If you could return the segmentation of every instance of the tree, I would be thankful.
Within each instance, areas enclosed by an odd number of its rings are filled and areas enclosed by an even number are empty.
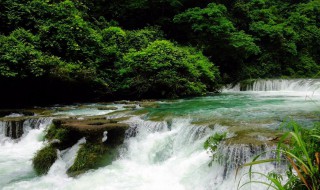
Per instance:
[[[139,51],[130,52],[125,55],[122,60],[118,63],[119,73],[121,77],[121,89],[119,90],[138,97],[163,97],[170,98],[184,96],[199,95],[203,94],[209,90],[213,90],[216,86],[216,78],[218,74],[217,68],[200,52],[194,49],[185,47],[179,47],[168,41],[164,40],[156,41],[145,48]]]

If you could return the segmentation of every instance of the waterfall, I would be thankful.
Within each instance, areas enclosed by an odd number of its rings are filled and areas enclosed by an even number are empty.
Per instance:
[[[6,183],[5,189],[35,189],[39,188],[44,189],[108,189],[112,190],[117,189],[132,190],[163,189],[186,190],[192,189],[203,190],[222,190],[224,189],[233,190],[237,189],[237,182],[239,178],[235,182],[235,172],[238,166],[248,161],[256,154],[268,149],[268,146],[238,145],[231,145],[221,144],[217,151],[222,157],[213,162],[211,167],[208,166],[211,161],[210,153],[203,149],[203,145],[206,139],[213,134],[227,132],[227,127],[215,125],[213,129],[206,126],[193,125],[190,118],[175,118],[170,121],[148,121],[136,116],[123,122],[130,124],[125,141],[124,146],[120,151],[120,158],[116,160],[110,165],[101,168],[97,170],[93,170],[75,178],[71,178],[66,175],[66,171],[73,163],[80,144],[85,143],[84,138],[71,148],[58,153],[59,157],[50,169],[47,175],[29,180],[24,180],[13,183]],[[272,164],[258,166],[257,170],[263,172],[271,171],[274,167]],[[251,185],[257,190],[265,190],[265,187]],[[239,171],[240,176],[244,174],[246,170]],[[37,129],[30,131],[27,137],[31,133]],[[245,182],[249,179],[245,177]],[[255,175],[255,179],[259,179]]]
[[[222,92],[226,92],[247,91],[274,91],[295,92],[312,92],[316,94],[320,94],[320,79],[262,79],[260,80],[256,80],[252,82],[242,83],[237,84],[233,86],[229,85],[224,88]]]
[[[237,168],[246,163],[250,162],[253,157],[261,153],[266,152],[266,155],[263,155],[262,158],[271,158],[275,157],[275,153],[271,151],[276,149],[275,145],[270,147],[268,145],[264,144],[260,145],[248,144],[240,144],[228,145],[224,143],[223,143],[221,144],[220,144],[217,151],[216,160],[224,169],[223,174],[223,178],[227,178],[228,177],[235,172]]]
[[[137,135],[139,133],[151,133],[163,131],[166,131],[170,129],[170,125],[165,121],[158,122],[154,121],[150,121],[144,120],[139,117],[133,117],[128,120],[123,122],[129,124],[130,128],[126,131],[126,138],[133,137]]]
[[[47,117],[37,118],[17,118],[12,117],[8,118],[5,118],[1,121],[0,119],[0,136],[12,138],[10,139],[17,139],[21,138],[24,134],[27,134],[30,130],[34,129],[38,129],[42,126],[46,125],[52,121],[52,118]]]

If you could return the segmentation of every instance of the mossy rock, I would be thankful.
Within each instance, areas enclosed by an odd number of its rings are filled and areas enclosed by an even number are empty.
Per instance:
[[[56,148],[60,149],[60,150],[68,148],[75,144],[78,140],[82,138],[81,134],[75,131],[72,131],[66,128],[64,128],[54,122],[54,123],[50,125],[50,126],[47,130],[47,132],[45,136],[45,139],[52,141],[58,140],[59,143],[55,143],[52,145]]]
[[[47,146],[39,150],[34,157],[32,161],[34,170],[38,175],[42,175],[46,174],[49,170],[50,168],[56,160],[57,158],[57,149],[51,145],[47,145]]]
[[[108,130],[108,143],[114,144],[118,144],[123,142],[124,134],[125,136],[125,131],[129,128],[128,124],[121,123],[117,123],[117,121],[115,120],[99,119],[95,118],[97,119],[86,119],[82,120],[74,119],[57,119],[53,121],[53,123],[56,127],[68,130],[71,135],[69,136],[73,137],[77,137],[77,141],[78,140],[82,137],[86,137],[87,141],[96,142],[101,142],[101,141],[103,137],[103,133]]]
[[[106,106],[108,107],[102,106],[98,106],[100,107],[95,107],[99,110],[117,110],[118,108],[114,106]]]
[[[116,101],[113,103],[118,104],[136,104],[139,102],[135,101],[121,100],[120,101]]]
[[[96,169],[102,166],[105,166],[111,164],[113,160],[117,157],[117,152],[115,147],[104,145],[106,144],[100,143],[96,144],[90,143],[86,143],[81,145],[74,163],[68,170],[67,172],[69,176],[75,176],[83,173],[91,169]]]
[[[147,108],[158,108],[159,106],[160,105],[156,102],[140,102],[139,105],[140,107]]]
[[[232,132],[234,132],[236,136],[233,137],[226,140],[226,144],[232,145],[233,144],[250,144],[258,146],[259,145],[266,145],[264,144],[271,145],[275,145],[280,139],[280,137],[284,134],[282,133],[283,132],[266,129],[259,128],[257,129],[244,129],[242,130],[240,129]],[[232,130],[233,129],[229,130],[229,131],[233,131]]]
[[[128,109],[135,109],[136,107],[136,105],[126,105],[124,106],[123,107],[123,108]]]

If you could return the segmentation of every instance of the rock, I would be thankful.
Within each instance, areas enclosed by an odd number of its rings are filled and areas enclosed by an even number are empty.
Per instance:
[[[68,170],[68,174],[71,176],[76,176],[90,169],[93,169],[111,163],[117,155],[117,147],[123,143],[125,137],[125,133],[129,126],[128,124],[118,123],[120,121],[128,118],[106,119],[106,116],[93,116],[91,117],[84,117],[80,120],[76,118],[53,119],[53,123],[49,128],[45,137],[50,143],[50,145],[37,153],[33,160],[35,169],[39,175],[41,175],[47,172],[47,168],[51,166],[54,163],[52,161],[54,157],[52,151],[58,149],[63,150],[72,146],[78,142],[80,138],[86,137],[86,144],[81,145],[74,163]],[[48,159],[49,163],[45,164],[39,163],[42,159]],[[106,141],[102,142],[105,133],[107,136]]]
[[[156,102],[140,102],[139,105],[140,107],[149,108],[158,108],[159,106],[160,105]]]
[[[126,105],[124,106],[123,107],[123,108],[130,109],[135,109],[136,107],[136,105]]]
[[[114,143],[123,140],[125,131],[129,128],[128,124],[121,123],[117,123],[117,121],[115,120],[110,120],[97,118],[93,119],[94,118],[87,119],[85,118],[84,120],[72,119],[58,119],[53,121],[53,122],[56,127],[70,131],[70,133],[75,133],[75,136],[79,136],[86,137],[87,140],[90,141],[100,142],[103,136],[103,131],[108,131],[108,138],[107,142],[110,143]]]

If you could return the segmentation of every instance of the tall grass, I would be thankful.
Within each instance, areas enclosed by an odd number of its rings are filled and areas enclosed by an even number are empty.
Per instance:
[[[244,164],[242,167],[248,166],[249,168],[248,174],[251,181],[241,184],[241,179],[238,185],[238,190],[245,186],[252,183],[259,183],[268,187],[268,189],[285,190],[320,190],[320,124],[316,124],[314,128],[310,130],[301,128],[298,124],[291,122],[288,127],[292,129],[285,133],[280,140],[275,151],[276,155],[275,159],[267,159],[259,160],[264,153],[258,155],[249,163]],[[285,174],[281,174],[273,173],[265,174],[257,172],[253,172],[252,167],[258,164],[267,163],[270,162],[287,162],[287,168]],[[270,182],[256,181],[252,180],[253,175],[260,175],[266,178]]]

